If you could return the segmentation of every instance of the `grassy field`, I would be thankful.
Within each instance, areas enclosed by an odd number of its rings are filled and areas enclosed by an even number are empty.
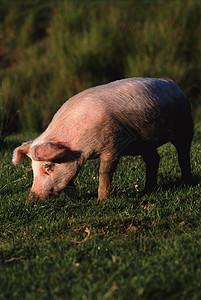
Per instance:
[[[65,100],[86,88],[123,78],[134,77],[168,77],[177,83],[187,95],[192,106],[194,121],[201,122],[201,22],[201,0],[173,0],[165,1],[157,0],[147,1],[85,0],[79,1],[67,0],[0,0],[0,143],[8,133],[42,131],[49,123],[53,115]]]
[[[166,1],[108,1],[24,0],[0,0],[0,299],[129,299],[173,299],[194,300],[201,299],[201,148],[201,55],[200,22],[201,2],[196,0]],[[98,161],[88,161],[76,180],[78,199],[69,199],[63,192],[57,199],[25,203],[32,184],[32,176],[29,159],[17,167],[11,163],[13,149],[24,141],[32,139],[36,136],[25,132],[40,132],[46,127],[55,112],[66,99],[86,88],[121,78],[140,77],[168,77],[173,79],[186,93],[192,106],[193,116],[197,123],[191,152],[193,173],[195,183],[189,187],[181,185],[180,172],[174,147],[168,144],[160,148],[161,160],[158,176],[159,188],[154,193],[144,193],[145,166],[141,158],[123,157],[116,171],[113,180],[113,193],[105,204],[97,204],[98,172]],[[16,131],[25,133],[16,135]]]
[[[201,299],[201,189],[201,123],[195,127],[195,134],[191,152],[193,173],[195,180],[195,185],[188,187],[181,185],[180,172],[174,147],[169,143],[158,149],[161,156],[160,168],[158,176],[159,186],[158,190],[150,194],[144,193],[145,166],[140,157],[123,157],[113,179],[113,192],[110,199],[104,204],[97,204],[98,171],[98,161],[91,161],[87,163],[75,181],[78,191],[78,199],[70,199],[62,193],[56,200],[41,200],[34,203],[25,203],[32,183],[32,175],[30,171],[30,160],[16,166],[11,163],[12,149],[23,141],[28,140],[31,136],[20,135],[8,137],[1,151],[0,176],[0,299],[183,299]]]

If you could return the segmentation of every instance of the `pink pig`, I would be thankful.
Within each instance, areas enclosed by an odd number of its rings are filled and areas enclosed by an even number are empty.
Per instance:
[[[167,142],[172,142],[177,149],[179,162],[184,182],[189,183],[192,179],[189,154],[193,133],[193,124],[190,106],[184,93],[175,83],[167,79],[141,78],[132,78],[117,81],[88,89],[69,99],[54,116],[48,127],[37,139],[23,144],[14,151],[13,160],[16,164],[23,161],[27,155],[31,158],[34,177],[33,185],[28,200],[35,198],[46,198],[50,196],[56,196],[73,180],[84,163],[91,158],[100,158],[98,200],[106,199],[109,195],[110,191],[112,175],[121,156],[126,155],[141,155],[146,163],[146,189],[155,189],[157,182],[157,174],[159,162],[158,147]]]

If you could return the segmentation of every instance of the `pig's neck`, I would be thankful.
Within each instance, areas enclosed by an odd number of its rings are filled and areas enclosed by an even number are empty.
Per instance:
[[[81,138],[86,132],[88,130],[92,128],[97,125],[94,121],[95,120],[90,120],[90,117],[86,118],[87,117],[83,115],[82,117],[78,119],[70,118],[63,120],[56,120],[51,122],[46,130],[38,137],[37,142],[41,144],[48,141],[53,141],[58,142],[64,144],[68,147],[73,150],[77,150],[76,146]]]

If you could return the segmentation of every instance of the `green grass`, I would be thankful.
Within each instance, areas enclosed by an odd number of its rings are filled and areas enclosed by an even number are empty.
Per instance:
[[[124,1],[104,0],[100,1],[86,0],[81,1],[65,0],[17,0],[0,0],[0,141],[4,139],[6,133],[20,131],[41,132],[48,124],[53,115],[65,100],[79,92],[89,87],[128,77],[168,77],[174,80],[183,90],[187,95],[192,105],[193,116],[197,123],[201,121],[201,62],[200,55],[201,43],[200,34],[201,28],[200,21],[201,1],[197,0],[141,1]]]
[[[145,166],[140,157],[123,157],[113,178],[113,186],[114,192],[105,204],[97,204],[98,172],[98,161],[89,161],[81,171],[76,181],[79,197],[71,200],[62,193],[57,199],[36,201],[36,203],[25,203],[32,183],[32,173],[28,170],[31,164],[28,160],[21,165],[16,166],[11,163],[12,149],[23,141],[30,139],[30,136],[21,135],[8,137],[1,152],[0,171],[0,292],[0,299],[183,299],[201,299],[201,192],[200,188],[201,180],[201,123],[196,128],[191,152],[193,173],[195,180],[195,185],[188,187],[181,185],[180,172],[174,147],[170,143],[158,149],[161,156],[159,172],[159,189],[151,194],[144,193],[143,189],[145,177]]]

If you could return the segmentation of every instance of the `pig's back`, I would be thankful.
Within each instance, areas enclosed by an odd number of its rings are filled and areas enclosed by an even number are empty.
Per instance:
[[[70,98],[59,110],[54,116],[52,121],[40,139],[44,140],[50,138],[62,141],[68,141],[71,146],[74,146],[85,133],[92,128],[96,127],[105,122],[116,119],[125,124],[137,130],[143,127],[147,127],[157,120],[160,126],[160,119],[165,122],[167,127],[172,125],[173,119],[177,118],[177,111],[181,110],[181,116],[182,112],[181,106],[185,112],[188,102],[183,92],[174,82],[165,79],[143,78],[131,78],[120,80],[88,89]]]
[[[175,101],[182,102],[186,102],[185,96],[181,89],[173,82],[166,79],[144,78],[130,78],[120,80],[88,89],[74,96],[67,101],[54,116],[54,118],[58,118],[67,113],[72,115],[72,111],[76,117],[77,117],[85,112],[89,115],[92,111],[96,115],[108,114],[117,112],[134,110],[139,112],[148,110],[154,108],[160,108],[168,105],[175,104]]]

